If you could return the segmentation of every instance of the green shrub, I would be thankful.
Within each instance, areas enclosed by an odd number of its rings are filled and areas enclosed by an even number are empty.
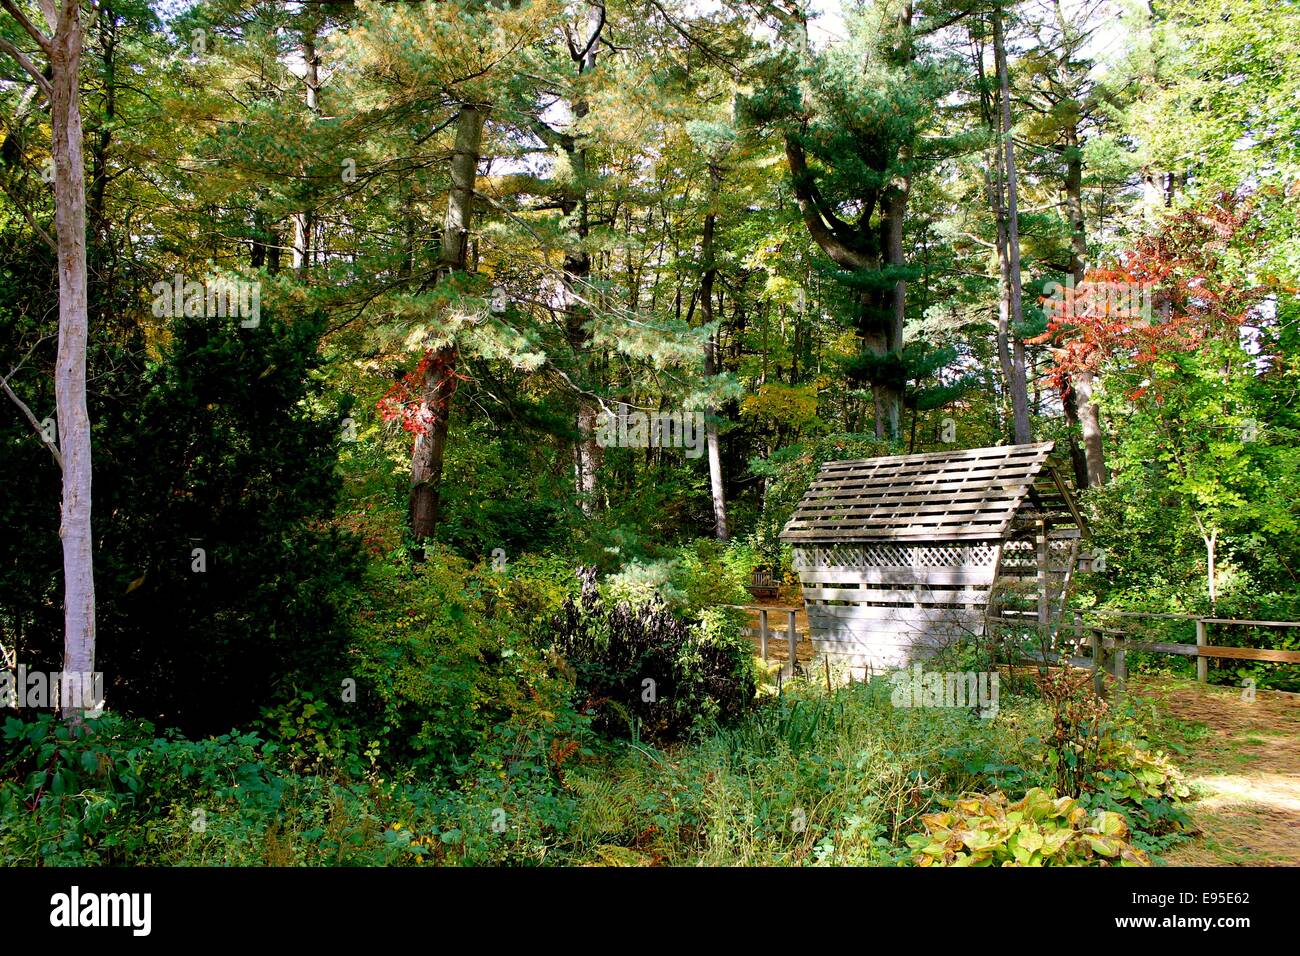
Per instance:
[[[1034,788],[1013,804],[1004,793],[966,794],[953,801],[951,809],[921,817],[925,831],[908,836],[906,843],[913,849],[913,862],[920,866],[1082,866],[1091,865],[1150,866],[1146,853],[1126,842],[1129,827],[1123,815],[1102,809],[1090,814],[1081,802],[1071,797],[1057,797],[1054,791]]]
[[[1133,827],[1132,841],[1150,851],[1162,850],[1178,840],[1191,823],[1183,803],[1192,793],[1182,774],[1163,751],[1151,750],[1142,742],[1115,728],[1107,728],[1103,733],[1099,748],[1097,768],[1092,771],[1081,798],[1088,807],[1123,812]]]
[[[581,594],[567,600],[553,622],[555,647],[571,670],[577,700],[595,715],[595,727],[607,733],[627,732],[658,741],[678,739],[713,725],[735,719],[751,705],[756,693],[751,644],[741,636],[739,612],[716,609],[704,610],[693,623],[652,599],[637,604],[600,598],[593,569],[580,570]]]
[[[543,651],[523,627],[521,618],[543,610],[555,596],[539,597],[525,586],[514,592],[489,565],[474,565],[443,550],[431,550],[425,561],[402,568],[379,566],[373,569],[372,604],[361,613],[360,635],[347,673],[356,681],[356,704],[344,703],[337,694],[329,705],[331,712],[354,713],[362,742],[377,741],[386,767],[402,766],[448,783],[494,733],[494,727],[512,718],[545,720],[570,707],[565,688],[550,673]]]
[[[637,605],[656,602],[666,604],[674,610],[696,612],[712,606],[747,603],[749,599],[745,586],[756,561],[752,548],[746,545],[724,545],[712,539],[700,539],[693,543],[676,548],[672,557],[650,561],[633,561],[605,579],[602,590],[609,600]]]
[[[232,734],[191,742],[171,732],[156,736],[150,724],[107,715],[91,723],[80,736],[49,714],[30,722],[9,718],[2,729],[6,756],[0,764],[0,865],[248,865],[315,866],[540,862],[568,825],[573,799],[559,787],[566,764],[588,754],[584,719],[562,714],[549,721],[507,721],[494,728],[494,741],[474,754],[458,787],[442,788],[370,774],[350,783],[284,769],[281,748],[252,734]]]

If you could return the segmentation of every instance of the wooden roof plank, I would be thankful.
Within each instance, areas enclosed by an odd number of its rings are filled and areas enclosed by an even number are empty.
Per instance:
[[[825,463],[781,533],[781,539],[795,543],[897,540],[957,540],[971,538],[1002,539],[1043,468],[1053,442]]]

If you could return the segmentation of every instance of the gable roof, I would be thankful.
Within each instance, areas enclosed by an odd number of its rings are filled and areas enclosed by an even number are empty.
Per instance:
[[[1048,442],[830,462],[825,462],[781,534],[780,539],[793,544],[842,543],[864,541],[1002,539],[1055,444]]]

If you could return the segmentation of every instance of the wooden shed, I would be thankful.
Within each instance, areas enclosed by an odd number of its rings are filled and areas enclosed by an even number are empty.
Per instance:
[[[782,532],[781,539],[793,545],[795,569],[801,579],[811,635],[819,652],[848,663],[878,669],[904,665],[964,637],[984,634],[991,603],[1002,613],[1045,624],[1058,612],[1079,559],[1086,529],[1066,483],[1048,461],[1053,442],[826,462]]]

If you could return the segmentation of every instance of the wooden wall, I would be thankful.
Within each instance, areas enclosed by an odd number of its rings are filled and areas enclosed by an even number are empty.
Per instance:
[[[964,637],[983,634],[985,611],[998,562],[999,540],[967,541],[810,545],[796,545],[793,564],[801,579],[811,635],[817,651],[840,661],[877,670],[906,665]]]

